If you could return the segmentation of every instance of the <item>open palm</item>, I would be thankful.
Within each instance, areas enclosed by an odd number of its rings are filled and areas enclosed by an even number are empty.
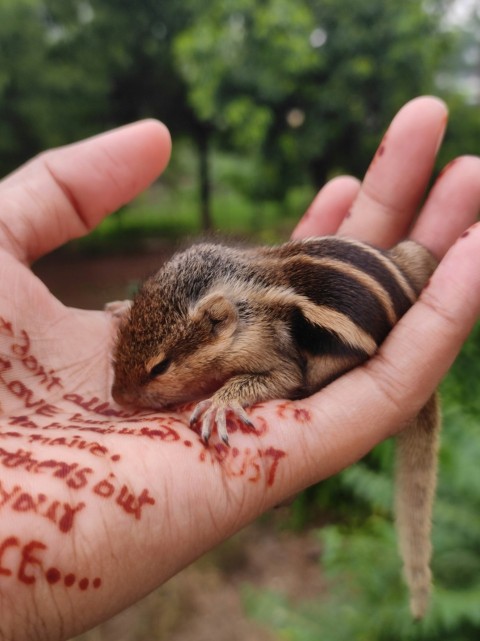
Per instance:
[[[62,639],[91,626],[141,597],[198,556],[282,499],[348,465],[399,428],[400,424],[421,407],[450,365],[480,309],[480,234],[476,227],[449,251],[423,296],[390,335],[378,356],[311,398],[296,402],[275,401],[257,406],[250,412],[257,432],[239,426],[232,432],[230,449],[213,437],[208,448],[188,426],[188,414],[136,413],[113,404],[110,393],[112,378],[110,359],[116,324],[110,314],[65,308],[28,269],[32,261],[71,238],[86,233],[106,215],[132,198],[160,174],[169,159],[170,141],[166,129],[157,122],[147,121],[41,156],[0,183],[0,403],[0,639]],[[412,222],[428,182],[445,121],[445,109],[437,100],[426,98],[409,103],[396,118],[362,184],[349,177],[334,180],[323,189],[294,233],[298,236],[339,232],[387,247],[408,233],[441,257],[474,220],[480,203],[480,160],[462,157],[439,178],[413,227]]]

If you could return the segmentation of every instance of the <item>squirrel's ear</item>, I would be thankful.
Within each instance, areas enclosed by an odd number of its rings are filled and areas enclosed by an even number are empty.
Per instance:
[[[233,302],[221,294],[213,293],[205,297],[198,302],[192,314],[192,319],[197,320],[206,319],[211,323],[212,331],[217,334],[228,335],[232,334],[237,324],[238,316],[237,310]]]
[[[133,303],[133,300],[122,300],[120,301],[114,301],[104,304],[104,311],[110,314],[114,319],[119,326],[125,321],[128,316]]]

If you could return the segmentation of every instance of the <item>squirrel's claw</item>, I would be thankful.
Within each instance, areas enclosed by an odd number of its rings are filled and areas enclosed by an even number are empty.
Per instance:
[[[201,401],[196,406],[190,418],[190,425],[192,426],[201,420],[201,438],[207,444],[214,428],[216,425],[217,432],[222,441],[229,447],[229,439],[227,425],[227,414],[230,412],[239,420],[253,430],[254,426],[244,408],[236,401],[226,404],[219,402],[212,398]]]

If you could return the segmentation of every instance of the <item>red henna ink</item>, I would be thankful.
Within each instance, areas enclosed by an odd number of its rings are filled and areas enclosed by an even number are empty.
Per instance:
[[[87,578],[82,578],[79,582],[79,588],[83,591],[87,590],[89,585],[89,579]]]
[[[109,416],[121,418],[129,418],[136,415],[138,412],[129,412],[112,408],[108,402],[100,402],[99,398],[95,397],[85,400],[80,394],[68,393],[63,396],[64,399],[80,407],[85,410],[105,416]]]
[[[26,492],[22,492],[16,499],[11,506],[13,510],[20,512],[27,512],[29,511],[38,512],[39,507],[46,501],[47,497],[43,494],[38,494],[36,498]]]
[[[26,416],[18,416],[16,417],[11,417],[9,421],[9,425],[17,425],[21,427],[28,428],[37,429],[38,427],[39,426],[28,417]]]
[[[0,510],[7,505],[13,510],[20,513],[32,512],[52,522],[61,532],[66,533],[72,530],[75,516],[85,508],[85,503],[72,504],[65,502],[62,503],[56,500],[52,501],[45,494],[41,493],[34,495],[24,491],[16,484],[9,492],[5,485],[0,482]]]
[[[168,425],[168,420],[166,420],[164,424],[155,429],[144,427],[140,429],[140,435],[145,436],[151,439],[158,439],[162,441],[171,442],[180,440],[179,434],[173,428]]]
[[[50,566],[44,572],[43,567],[43,554],[48,549],[46,545],[40,541],[32,539],[23,545],[18,538],[13,536],[0,541],[0,577],[15,577],[22,583],[32,586],[43,577],[51,586],[62,583],[67,588],[74,586],[77,581],[75,574],[69,572],[64,575],[60,569],[54,566]],[[88,577],[82,577],[78,583],[79,590],[86,591],[90,585],[95,589],[100,589],[103,580],[99,577],[95,577],[92,582]],[[7,567],[6,557],[10,551],[10,562]]]
[[[124,485],[121,490],[119,495],[116,500],[116,501],[124,510],[127,514],[133,514],[137,520],[141,520],[141,510],[144,505],[154,505],[155,501],[148,493],[148,489],[144,489],[138,497],[136,497],[128,491],[128,488]]]
[[[2,382],[6,383],[6,382],[3,376],[1,376],[3,373],[11,369],[12,367],[11,361],[8,360],[3,358],[0,358],[0,377],[2,381]]]
[[[14,334],[11,322],[7,322],[3,317],[0,317],[0,334],[2,334],[13,338]]]
[[[4,556],[7,549],[13,547],[18,548],[20,544],[17,538],[12,536],[6,539],[0,543],[0,576],[12,576],[12,571],[6,567],[2,566],[2,560]]]
[[[286,452],[272,447],[270,447],[264,451],[264,455],[271,459],[271,463],[270,468],[268,472],[267,479],[267,485],[272,486],[274,482],[280,460],[286,456]]]
[[[272,486],[275,480],[276,475],[280,460],[287,455],[284,451],[270,447],[266,449],[251,450],[247,448],[242,452],[235,448],[230,448],[222,444],[218,444],[213,447],[205,448],[200,454],[200,461],[204,462],[208,455],[211,462],[221,464],[224,475],[228,478],[237,478],[244,477],[250,482],[255,483],[260,481],[264,475],[268,487]]]
[[[47,571],[45,575],[48,582],[48,583],[53,584],[58,583],[61,579],[61,575],[60,571],[56,568],[52,567],[47,570]]]
[[[21,491],[21,486],[15,485],[9,492],[0,480],[0,509],[6,504],[15,496]]]
[[[35,409],[35,413],[43,416],[52,417],[56,414],[60,413],[60,409],[57,407],[48,403],[43,399],[35,400],[33,391],[25,386],[22,382],[23,381],[15,380],[7,383],[7,389],[16,397],[22,400],[25,406],[29,409]]]
[[[74,521],[74,517],[82,510],[85,508],[85,503],[82,502],[73,507],[67,503],[63,503],[64,514],[58,521],[58,526],[61,532],[66,533],[72,530]]]
[[[93,488],[93,492],[99,496],[103,498],[110,498],[115,492],[115,487],[112,482],[107,479],[103,479],[96,484]],[[108,478],[114,478],[114,474],[110,474]]]
[[[63,385],[60,378],[54,375],[57,373],[52,369],[48,373],[45,369],[38,361],[35,356],[31,354],[27,354],[21,361],[22,365],[32,374],[41,380],[39,380],[40,385],[46,387],[47,391],[51,391],[56,386],[63,388]]]
[[[42,563],[41,559],[34,555],[35,550],[46,550],[47,546],[39,541],[33,540],[22,548],[21,562],[18,571],[17,576],[20,581],[26,584],[32,584],[36,582],[37,578],[32,572],[36,566],[41,567]]]
[[[21,330],[19,336],[15,337],[21,342],[16,343],[11,346],[11,350],[14,354],[23,358],[27,355],[30,349],[30,340],[29,336],[25,330]]]
[[[294,419],[298,422],[302,424],[308,423],[311,422],[311,413],[307,410],[308,409],[295,407],[293,411],[294,411]]]

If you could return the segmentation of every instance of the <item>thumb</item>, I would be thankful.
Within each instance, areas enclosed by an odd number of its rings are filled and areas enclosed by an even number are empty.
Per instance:
[[[146,120],[99,135],[81,142],[43,153],[5,179],[0,184],[0,246],[24,262],[30,262],[73,238],[84,235],[94,227],[107,215],[129,201],[154,181],[167,165],[171,148],[170,136],[165,126],[158,121]]]

